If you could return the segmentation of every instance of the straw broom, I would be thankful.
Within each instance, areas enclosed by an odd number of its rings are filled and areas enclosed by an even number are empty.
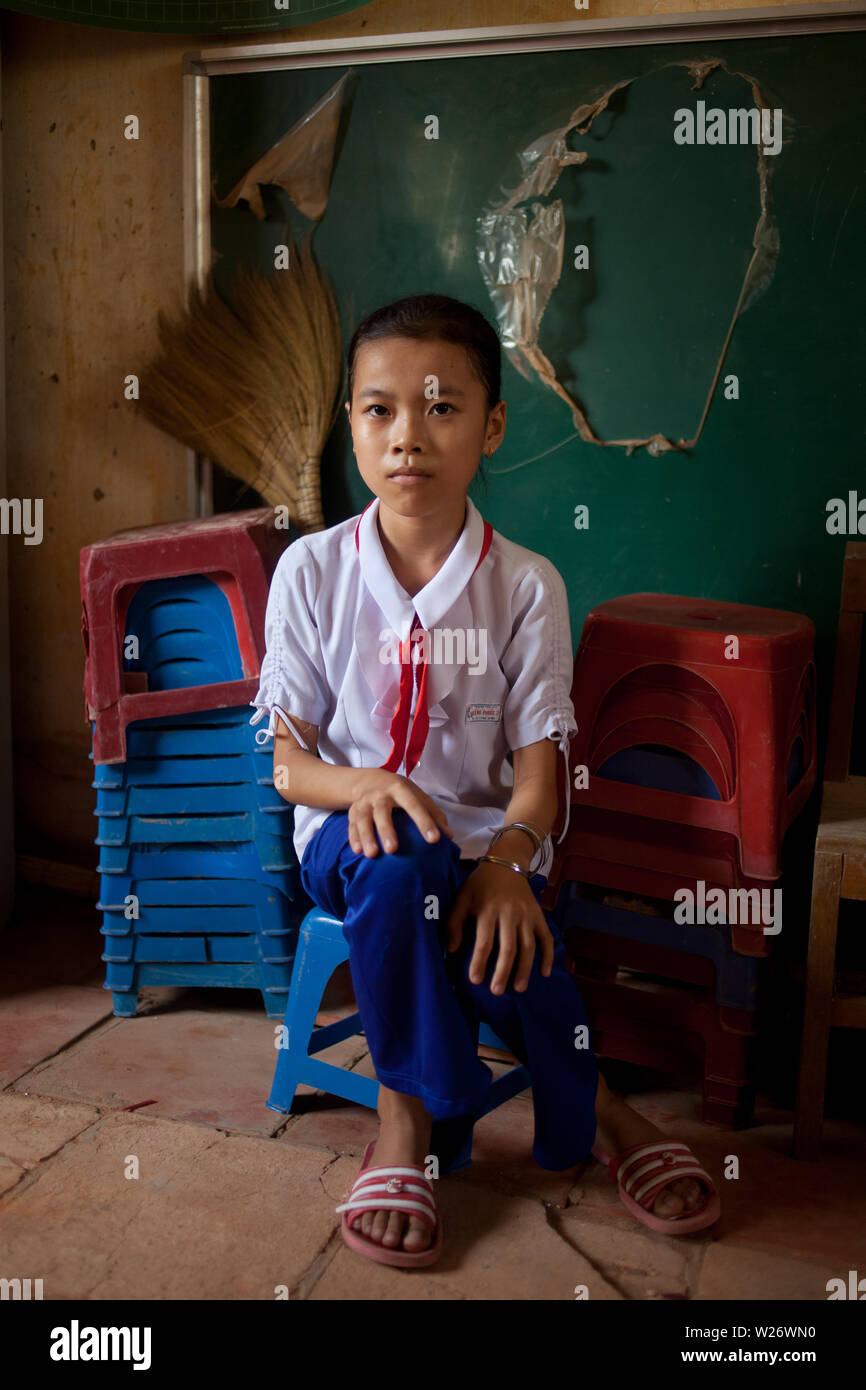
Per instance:
[[[287,505],[292,522],[300,533],[324,529],[320,482],[320,456],[339,412],[343,376],[341,331],[334,292],[314,261],[308,234],[298,250],[290,243],[290,269],[275,272],[273,277],[241,265],[235,273],[231,288],[232,308],[219,296],[210,270],[202,287],[191,285],[186,310],[173,323],[162,310],[158,316],[160,351],[143,372],[144,392],[137,407],[153,423],[257,490],[268,505]]]

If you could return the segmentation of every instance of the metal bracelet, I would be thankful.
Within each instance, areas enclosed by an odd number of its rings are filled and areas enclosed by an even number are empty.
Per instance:
[[[488,846],[488,850],[492,848],[501,836],[508,830],[514,828],[519,828],[529,835],[533,842],[535,849],[533,860],[536,854],[542,855],[539,864],[544,860],[544,845],[547,837],[542,838],[534,826],[524,822],[512,822],[499,828],[493,833]],[[531,860],[529,872],[533,873],[533,866]]]
[[[543,832],[539,830],[539,828],[531,823],[523,822],[516,822],[514,823],[525,829],[534,830],[543,845],[550,837],[550,832]]]
[[[510,868],[525,878],[529,881],[530,877],[530,873],[517,863],[495,856],[488,854],[480,856],[479,862],[489,862],[502,865]]]
[[[498,838],[512,828],[519,828],[529,835],[532,840],[536,850],[542,849],[547,836],[542,836],[536,828],[529,823],[523,822],[510,822],[500,827],[493,832],[491,843],[495,843]]]

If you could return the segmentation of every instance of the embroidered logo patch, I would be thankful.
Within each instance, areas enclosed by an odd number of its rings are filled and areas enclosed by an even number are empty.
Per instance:
[[[502,714],[502,705],[498,703],[493,704],[475,703],[467,706],[466,715],[467,722],[478,721],[500,722]]]

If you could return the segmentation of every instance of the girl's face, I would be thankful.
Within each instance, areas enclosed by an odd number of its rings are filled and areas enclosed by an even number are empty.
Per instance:
[[[486,391],[474,372],[468,353],[462,346],[438,339],[420,340],[397,336],[363,344],[356,357],[353,400],[346,404],[359,471],[367,486],[383,503],[402,516],[425,516],[464,497],[484,452],[493,452],[504,435],[506,407],[502,400],[488,412]]]

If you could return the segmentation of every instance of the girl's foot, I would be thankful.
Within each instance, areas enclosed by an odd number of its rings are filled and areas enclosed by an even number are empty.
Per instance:
[[[418,1098],[391,1091],[380,1084],[379,1112],[381,1121],[380,1133],[368,1166],[417,1164],[423,1168],[429,1151],[432,1120]],[[433,1234],[432,1228],[419,1217],[394,1210],[383,1209],[379,1211],[365,1212],[353,1228],[368,1239],[391,1249],[401,1248],[411,1254],[429,1247]]]
[[[623,1100],[612,1095],[599,1074],[599,1087],[596,1105],[597,1140],[612,1157],[624,1149],[635,1145],[669,1138],[647,1119],[629,1107]],[[696,1178],[683,1178],[671,1183],[658,1194],[652,1208],[654,1214],[664,1219],[699,1211],[707,1204],[708,1196],[703,1184]]]

